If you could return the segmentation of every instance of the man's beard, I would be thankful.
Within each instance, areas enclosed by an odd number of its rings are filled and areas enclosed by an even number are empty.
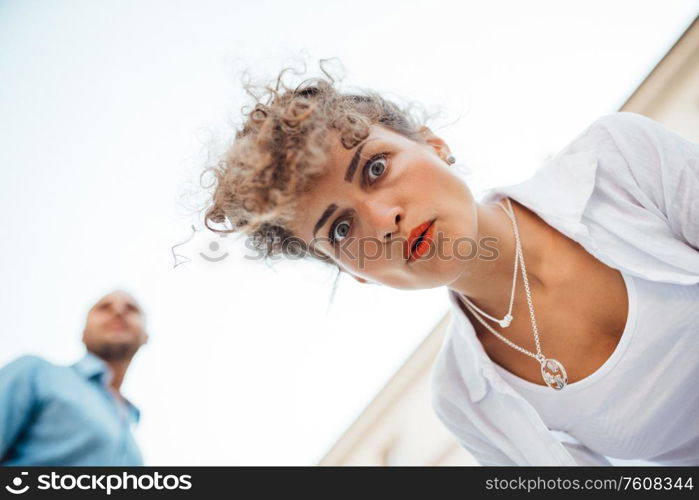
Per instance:
[[[106,361],[122,361],[132,358],[136,350],[133,346],[127,343],[114,344],[106,343],[95,347],[93,353],[99,357]]]

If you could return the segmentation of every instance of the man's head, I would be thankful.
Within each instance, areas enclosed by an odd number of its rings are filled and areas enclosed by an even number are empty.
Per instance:
[[[145,320],[143,310],[133,297],[125,291],[116,290],[104,296],[89,310],[83,335],[83,341],[88,351],[107,361],[126,360],[131,359],[141,346],[147,342],[148,336],[145,330]]]

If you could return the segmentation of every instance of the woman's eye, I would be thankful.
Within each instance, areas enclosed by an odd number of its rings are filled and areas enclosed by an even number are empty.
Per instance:
[[[344,220],[333,226],[330,237],[332,242],[335,243],[345,238],[349,233],[350,227],[350,223],[348,220]]]
[[[370,159],[367,164],[366,175],[368,184],[372,183],[379,177],[384,173],[387,167],[387,161],[385,156],[381,155],[381,156]]]

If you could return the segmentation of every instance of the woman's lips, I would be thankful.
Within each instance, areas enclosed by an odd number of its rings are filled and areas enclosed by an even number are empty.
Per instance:
[[[435,219],[428,221],[421,224],[412,230],[405,245],[405,257],[408,262],[411,262],[424,256],[428,252],[433,238],[434,230],[434,225]],[[415,243],[419,238],[421,241],[415,245]]]

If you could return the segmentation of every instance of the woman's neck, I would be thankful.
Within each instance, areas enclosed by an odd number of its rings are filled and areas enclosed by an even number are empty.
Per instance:
[[[478,238],[479,249],[483,247],[485,237],[491,239],[488,248],[496,248],[495,256],[490,255],[491,252],[480,251],[477,257],[465,262],[463,271],[458,278],[448,285],[450,289],[465,295],[482,309],[495,316],[504,315],[508,309],[511,295],[516,244],[511,220],[497,203],[487,204],[477,203]],[[530,289],[540,293],[549,290],[557,280],[550,266],[544,263],[551,261],[556,232],[535,214],[517,202],[512,201],[512,206],[515,213]],[[517,273],[516,303],[526,299],[523,292],[520,266]],[[507,206],[506,199],[500,201]]]

